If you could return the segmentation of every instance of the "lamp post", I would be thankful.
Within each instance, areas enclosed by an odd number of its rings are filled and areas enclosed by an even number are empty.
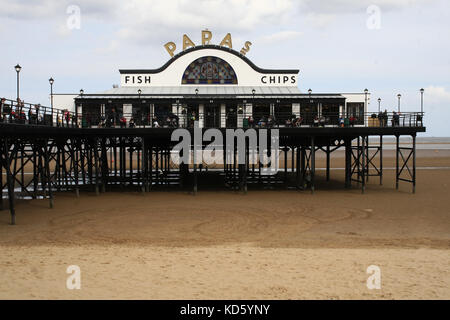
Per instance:
[[[50,95],[51,101],[51,108],[52,120],[53,118],[53,87],[54,79],[52,77],[49,79],[50,87],[50,93],[51,97]]]
[[[398,99],[398,111],[400,114],[400,104],[401,94],[399,94],[397,95]]]
[[[19,74],[21,70],[21,67],[18,63],[15,67],[15,68],[17,75],[17,99],[19,99]]]
[[[423,99],[424,89],[422,88],[420,89],[421,97],[421,114],[423,117]]]
[[[365,99],[364,114],[368,108],[368,92],[369,92],[367,88],[365,90],[364,88]]]
[[[141,99],[141,95],[142,91],[141,89],[138,89],[138,93],[139,101]]]
[[[312,100],[311,96],[312,92],[311,88],[308,89],[309,99],[309,114],[313,113],[312,112],[311,108],[313,100],[312,102]],[[308,118],[310,117],[308,116],[307,116]]]
[[[378,98],[378,110],[379,114],[381,111],[381,107],[380,106],[381,102],[381,98]]]

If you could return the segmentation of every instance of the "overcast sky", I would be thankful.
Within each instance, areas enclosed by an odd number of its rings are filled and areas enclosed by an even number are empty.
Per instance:
[[[382,107],[390,111],[397,108],[397,94],[402,93],[401,110],[406,111],[420,111],[420,88],[424,87],[427,136],[449,136],[450,102],[450,5],[448,0],[350,0],[323,1],[305,0],[294,1],[284,0],[188,0],[142,1],[137,0],[23,1],[0,0],[0,34],[1,38],[0,57],[0,96],[16,98],[16,74],[13,67],[18,63],[22,66],[21,79],[21,97],[28,102],[49,104],[49,76],[55,78],[54,91],[58,93],[73,93],[82,88],[88,93],[104,91],[120,82],[118,68],[158,68],[170,58],[163,46],[164,42],[175,41],[178,53],[182,47],[182,36],[185,32],[196,44],[200,44],[201,30],[208,28],[213,34],[212,44],[219,44],[226,33],[231,32],[234,49],[238,51],[247,40],[253,42],[247,57],[261,68],[300,68],[299,87],[304,93],[310,88],[315,92],[361,92],[367,87],[371,93],[371,110],[376,110],[378,97],[382,98]],[[77,17],[77,7],[80,11],[79,29]]]

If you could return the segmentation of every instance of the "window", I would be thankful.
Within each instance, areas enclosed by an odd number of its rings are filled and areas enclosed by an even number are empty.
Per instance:
[[[234,70],[227,62],[220,58],[211,56],[205,56],[197,59],[190,64],[186,69],[183,74],[182,80],[182,84],[237,84],[237,78]]]

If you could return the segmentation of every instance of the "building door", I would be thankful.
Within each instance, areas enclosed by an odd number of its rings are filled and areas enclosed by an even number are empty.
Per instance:
[[[274,114],[276,123],[279,125],[284,125],[288,119],[292,119],[292,113],[293,115],[292,108],[292,103],[285,103],[281,102],[283,103],[277,103],[275,106],[275,110]]]
[[[219,106],[213,104],[209,104],[204,106],[204,127],[209,128],[216,128],[220,127],[220,110]]]
[[[364,103],[347,103],[347,117],[350,118],[355,118],[355,124],[362,125],[364,124]]]
[[[268,118],[270,115],[270,104],[255,104],[253,107],[253,112],[252,116],[254,120],[255,123],[262,122],[266,122]]]
[[[195,121],[199,121],[199,105],[197,104],[189,104],[183,112],[185,117],[184,118],[184,126],[187,127],[193,127]]]
[[[312,125],[314,122],[314,118],[319,116],[318,115],[318,107],[317,102],[311,102],[307,101],[307,102],[301,104],[300,111],[301,116],[303,119],[303,124]]]
[[[226,127],[229,128],[233,128],[237,127],[237,106],[235,105],[227,105],[226,108]]]

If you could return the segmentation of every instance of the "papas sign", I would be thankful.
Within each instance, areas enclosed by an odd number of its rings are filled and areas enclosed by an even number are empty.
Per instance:
[[[207,45],[211,43],[212,37],[212,32],[206,29],[201,31],[201,37],[202,45]],[[183,51],[190,47],[196,47],[195,43],[190,39],[188,35],[184,34],[182,42],[183,44]],[[227,33],[220,43],[219,46],[226,46],[232,49],[232,38],[230,33]],[[176,44],[171,41],[164,44],[164,47],[167,51],[172,58],[175,53],[176,48]],[[252,44],[250,41],[246,41],[243,47],[241,48],[240,52],[243,56],[249,51]]]

